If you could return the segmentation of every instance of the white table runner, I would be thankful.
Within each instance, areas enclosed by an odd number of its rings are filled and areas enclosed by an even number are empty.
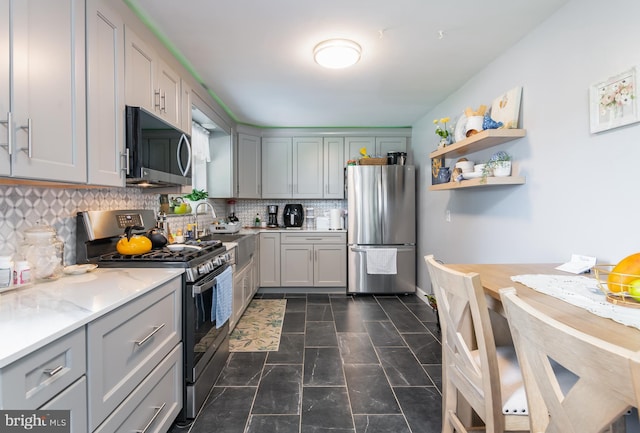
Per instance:
[[[601,317],[609,318],[624,325],[634,327],[640,330],[640,309],[612,304],[606,300],[605,294],[598,288],[596,279],[582,276],[574,276],[531,274],[512,276],[512,280],[527,286],[537,291],[554,297],[586,310]]]

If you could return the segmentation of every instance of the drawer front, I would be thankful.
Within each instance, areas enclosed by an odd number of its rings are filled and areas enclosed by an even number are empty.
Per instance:
[[[45,403],[70,385],[84,374],[86,370],[86,358],[85,331],[83,327],[20,359],[0,370],[0,409],[36,409]]]
[[[83,377],[40,408],[42,410],[70,410],[70,433],[85,433],[87,430],[87,401],[86,378]]]
[[[89,409],[89,425],[91,431],[98,426],[181,340],[181,278],[176,278],[105,316],[89,324],[87,328],[88,345]]]
[[[107,419],[94,433],[133,432],[167,432],[182,407],[182,393],[183,389],[182,344],[180,344],[166,357]]]
[[[346,233],[343,232],[337,233],[281,233],[281,244],[298,244],[302,243],[307,244],[346,244]]]

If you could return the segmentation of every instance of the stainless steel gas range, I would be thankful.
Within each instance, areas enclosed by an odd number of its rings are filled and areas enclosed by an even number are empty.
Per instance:
[[[171,251],[166,248],[155,249],[147,253],[138,255],[124,255],[117,252],[116,244],[127,225],[137,225],[149,230],[155,226],[155,212],[151,210],[117,210],[113,211],[86,211],[77,213],[77,224],[76,245],[77,263],[95,263],[102,267],[142,268],[155,267],[179,267],[185,269],[183,280],[182,336],[184,351],[185,381],[182,411],[178,417],[179,422],[194,418],[202,405],[228,357],[228,321],[223,324],[216,323],[212,318],[212,310],[217,288],[215,279],[231,265],[233,258],[220,241],[194,242],[181,251]]]

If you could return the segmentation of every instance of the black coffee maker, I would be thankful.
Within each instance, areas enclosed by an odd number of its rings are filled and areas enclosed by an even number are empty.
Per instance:
[[[267,227],[278,227],[277,216],[278,210],[278,206],[276,205],[269,205],[267,206],[268,218]]]
[[[303,208],[302,204],[286,204],[284,208],[283,218],[285,227],[302,227],[304,218],[303,212]]]

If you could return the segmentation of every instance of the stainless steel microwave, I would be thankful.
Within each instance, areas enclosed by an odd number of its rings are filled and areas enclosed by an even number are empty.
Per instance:
[[[126,130],[127,184],[145,187],[156,187],[192,184],[191,173],[191,145],[189,136],[140,107],[126,106]]]

